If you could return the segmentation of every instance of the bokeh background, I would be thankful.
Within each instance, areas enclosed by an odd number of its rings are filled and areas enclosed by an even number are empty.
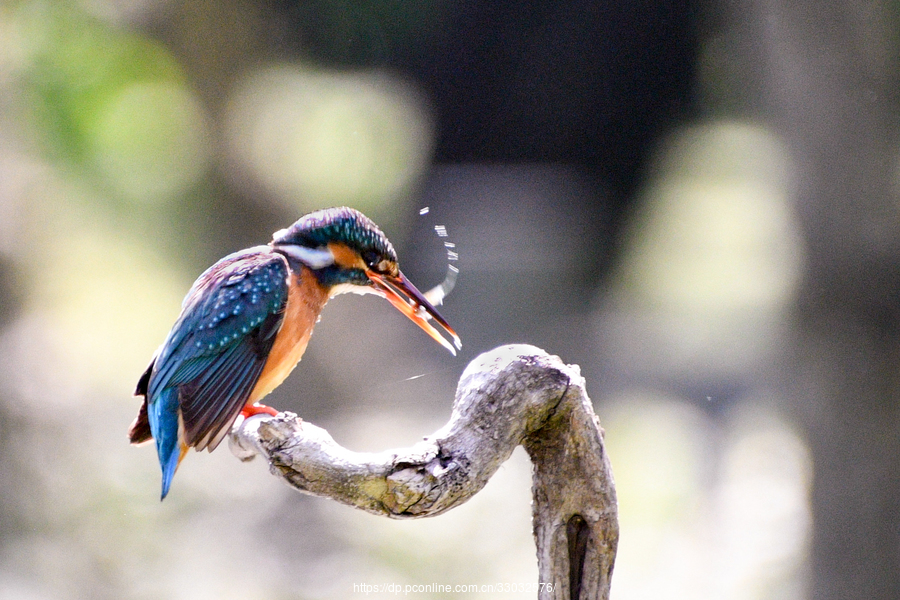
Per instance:
[[[536,582],[527,457],[520,450],[472,502],[438,519],[395,522],[295,493],[273,479],[260,461],[242,464],[226,450],[187,457],[164,504],[158,503],[159,471],[153,447],[129,448],[125,432],[138,407],[133,385],[178,313],[181,298],[197,274],[225,253],[259,243],[309,210],[348,203],[371,215],[395,242],[406,274],[423,290],[442,281],[451,263],[461,274],[442,311],[462,336],[463,352],[454,359],[378,298],[342,297],[328,306],[301,366],[267,402],[319,424],[352,449],[377,451],[412,444],[447,420],[456,380],[469,359],[502,343],[530,342],[581,366],[605,430],[621,503],[621,545],[613,581],[615,599],[900,599],[900,370],[900,146],[898,142],[899,5],[895,0],[564,1],[497,3],[481,0],[4,0],[0,5],[0,599],[350,598],[363,596],[353,584],[479,584]]]

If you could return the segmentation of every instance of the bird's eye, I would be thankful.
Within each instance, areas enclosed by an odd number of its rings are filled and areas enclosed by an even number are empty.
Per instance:
[[[363,260],[368,267],[372,269],[377,269],[376,263],[378,263],[379,257],[375,252],[365,252],[362,256]]]

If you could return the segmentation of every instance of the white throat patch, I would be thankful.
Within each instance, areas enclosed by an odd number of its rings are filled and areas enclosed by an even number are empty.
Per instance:
[[[313,270],[318,270],[333,265],[335,261],[335,257],[331,251],[327,246],[321,246],[314,249],[292,244],[286,244],[284,245],[279,245],[278,249],[287,255],[301,262]]]

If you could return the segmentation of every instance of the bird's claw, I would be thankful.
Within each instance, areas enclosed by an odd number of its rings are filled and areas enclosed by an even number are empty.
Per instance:
[[[252,416],[263,414],[273,416],[278,416],[279,411],[271,407],[258,403],[244,405],[240,413],[245,419]]]

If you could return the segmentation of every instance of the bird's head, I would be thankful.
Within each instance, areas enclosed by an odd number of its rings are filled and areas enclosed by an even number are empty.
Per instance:
[[[460,339],[446,321],[399,269],[397,255],[391,243],[375,223],[358,211],[345,207],[317,211],[303,216],[290,227],[276,232],[271,243],[274,249],[288,257],[293,262],[298,262],[310,269],[332,296],[348,292],[377,294],[384,298],[455,355],[456,349],[460,347]],[[433,318],[453,339],[452,345],[428,320]]]

